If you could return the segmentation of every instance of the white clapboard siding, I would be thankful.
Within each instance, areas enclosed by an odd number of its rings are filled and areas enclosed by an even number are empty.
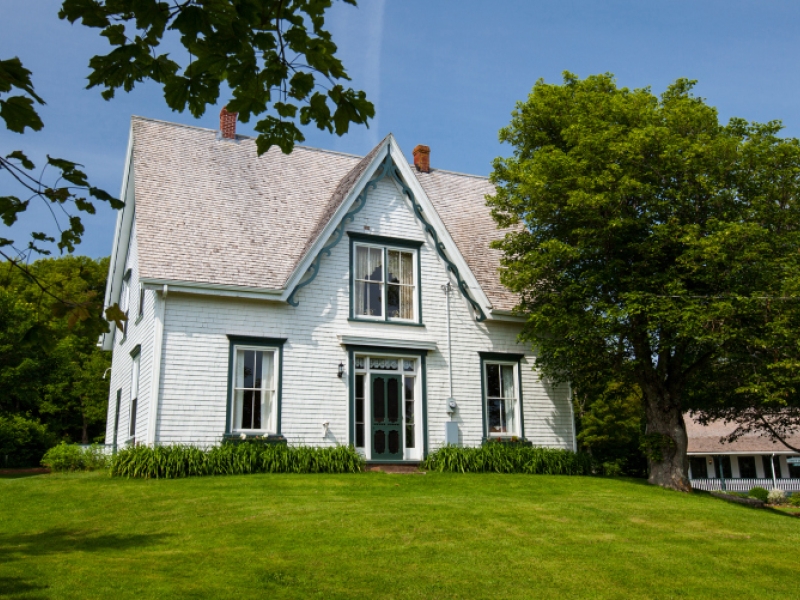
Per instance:
[[[297,294],[298,308],[284,303],[172,293],[166,298],[159,412],[156,431],[157,443],[218,444],[225,429],[228,382],[229,335],[284,338],[282,432],[291,442],[318,445],[349,443],[347,378],[337,378],[338,363],[347,364],[347,354],[336,336],[345,335],[436,341],[439,350],[427,354],[428,429],[430,450],[439,446],[444,440],[448,386],[444,283],[449,279],[446,270],[404,197],[386,180],[368,195],[366,207],[358,213],[348,230],[385,236],[426,241],[420,255],[424,328],[349,322],[349,241],[346,235],[322,261],[317,278]],[[454,395],[460,406],[456,415],[465,445],[480,445],[483,426],[479,351],[523,353],[522,386],[525,435],[537,445],[573,448],[573,425],[566,384],[555,387],[543,383],[532,369],[533,357],[530,349],[516,342],[520,324],[505,322],[476,323],[463,297],[455,289],[451,295]],[[322,439],[322,422],[330,422],[329,434]],[[149,381],[151,365],[141,365]]]
[[[152,345],[153,333],[155,292],[149,290],[145,292],[144,315],[138,318],[139,302],[139,286],[138,255],[136,227],[134,222],[132,230],[125,271],[131,268],[129,312],[129,321],[125,338],[118,329],[115,334],[113,348],[106,436],[106,443],[111,444],[113,440],[115,417],[117,390],[122,390],[119,420],[118,445],[123,445],[129,438],[132,381],[131,372],[133,360],[130,353],[137,345],[141,345],[139,385],[136,424],[136,442],[149,442],[147,435],[150,406],[150,388],[153,369],[153,349]]]

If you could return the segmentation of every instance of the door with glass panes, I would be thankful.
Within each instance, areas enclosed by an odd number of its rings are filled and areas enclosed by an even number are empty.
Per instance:
[[[401,376],[385,374],[371,374],[371,381],[371,452],[373,460],[403,460],[403,425],[401,401]]]
[[[354,440],[356,448],[370,461],[422,460],[422,430],[416,426],[422,419],[420,379],[418,372],[420,360],[414,358],[379,356],[356,356],[354,362]]]

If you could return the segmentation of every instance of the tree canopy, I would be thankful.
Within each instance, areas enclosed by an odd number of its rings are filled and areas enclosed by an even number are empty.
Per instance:
[[[800,142],[780,137],[781,123],[752,123],[736,118],[721,125],[716,110],[692,94],[693,81],[677,80],[660,97],[645,89],[620,88],[609,73],[581,79],[567,72],[561,86],[538,81],[526,101],[518,103],[510,125],[500,131],[500,139],[512,145],[514,156],[496,159],[492,176],[498,194],[487,199],[500,226],[517,228],[496,245],[504,251],[502,281],[522,296],[517,310],[528,317],[522,336],[538,351],[537,364],[547,376],[589,388],[610,380],[641,389],[646,423],[644,442],[652,483],[688,490],[684,411],[695,410],[701,418],[743,415],[746,408],[784,425],[797,406],[800,349],[796,332],[800,317],[800,208],[799,204]]]

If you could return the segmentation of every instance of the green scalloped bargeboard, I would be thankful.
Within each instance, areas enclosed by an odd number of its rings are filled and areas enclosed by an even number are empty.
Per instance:
[[[411,202],[416,217],[422,224],[426,233],[432,238],[437,253],[447,266],[448,271],[455,276],[459,290],[476,313],[476,321],[483,322],[487,318],[479,303],[471,295],[467,285],[460,273],[458,268],[447,254],[446,250],[435,229],[425,217],[424,212],[412,190],[403,181],[389,152],[376,175],[370,180],[356,199],[351,210],[347,212],[331,236],[333,239],[321,249],[306,273],[308,276],[295,286],[287,301],[292,306],[298,306],[300,302],[294,298],[299,290],[312,282],[318,274],[322,255],[331,256],[331,251],[341,240],[344,234],[346,225],[354,220],[356,214],[363,209],[366,204],[368,192],[376,188],[378,183],[387,177],[396,183]]]

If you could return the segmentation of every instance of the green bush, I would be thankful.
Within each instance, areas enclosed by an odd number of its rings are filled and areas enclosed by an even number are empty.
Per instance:
[[[151,447],[139,446],[121,450],[112,458],[111,475],[122,477],[168,479],[193,476],[247,474],[256,473],[355,473],[364,470],[365,462],[352,446],[339,446],[324,448],[294,447],[278,444],[241,443],[237,444],[225,444],[207,449],[181,445]]]
[[[535,447],[512,446],[501,444],[488,444],[477,448],[465,448],[453,446],[445,446],[430,455],[422,464],[422,468],[433,471],[444,472],[485,472],[539,474],[590,475],[593,469],[592,460],[589,455],[565,450]]]
[[[769,492],[765,488],[757,486],[751,489],[748,494],[749,496],[757,499],[763,502],[767,502],[769,496]]]
[[[796,507],[800,507],[800,492],[793,492],[790,498],[789,497],[789,502],[791,505]]]
[[[0,468],[13,468],[34,467],[38,466],[43,455],[56,441],[45,425],[36,420],[26,418],[20,415],[0,416]]]
[[[109,457],[103,452],[103,448],[95,445],[85,448],[78,445],[63,442],[48,450],[42,459],[41,464],[49,468],[54,472],[91,471],[106,468],[109,462]]]

